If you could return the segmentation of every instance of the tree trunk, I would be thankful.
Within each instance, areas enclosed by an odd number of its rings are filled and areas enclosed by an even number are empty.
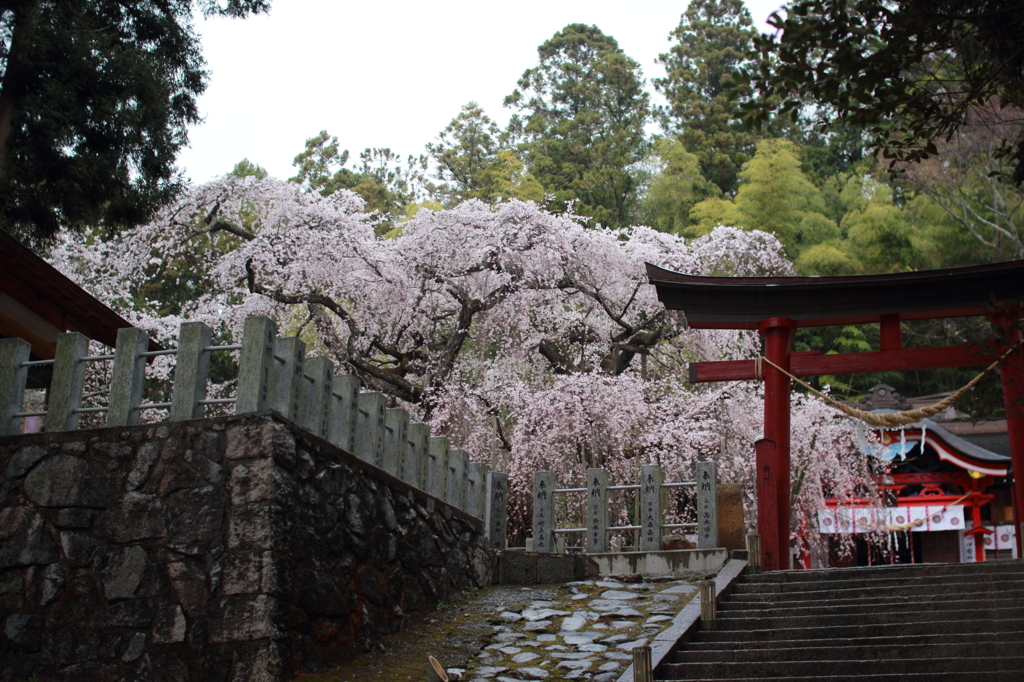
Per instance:
[[[0,183],[9,177],[11,161],[10,141],[15,129],[15,121],[20,111],[21,102],[28,86],[28,77],[31,70],[30,52],[37,31],[41,4],[42,0],[34,0],[15,13],[10,48],[7,60],[5,73],[0,91]]]

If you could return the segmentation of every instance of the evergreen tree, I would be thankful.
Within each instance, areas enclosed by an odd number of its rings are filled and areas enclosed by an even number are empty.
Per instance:
[[[687,150],[697,155],[703,175],[729,197],[735,193],[738,174],[744,164],[753,155],[756,136],[744,129],[738,114],[738,107],[726,89],[730,72],[748,63],[756,34],[750,14],[741,0],[692,0],[682,17],[679,25],[669,36],[675,43],[669,51],[658,58],[668,75],[654,80],[654,85],[669,101],[668,107],[660,112],[662,125],[668,134],[677,134]]]
[[[326,197],[340,189],[350,189],[365,200],[367,211],[377,213],[384,219],[377,229],[380,234],[387,232],[395,221],[405,217],[407,207],[419,200],[426,167],[426,157],[409,157],[405,160],[387,148],[368,148],[360,153],[359,168],[348,169],[349,150],[340,150],[338,139],[323,129],[317,136],[307,139],[305,149],[294,158],[293,164],[299,171],[289,180],[303,185],[307,191],[315,191]]]
[[[630,168],[643,161],[650,147],[643,130],[649,115],[649,97],[645,91],[639,65],[623,53],[615,40],[595,27],[572,23],[539,46],[539,65],[524,72],[515,91],[505,99],[505,105],[518,110],[509,127],[520,139],[529,172],[542,186],[554,195],[554,208],[561,211],[572,201],[576,212],[604,225],[621,226],[627,221],[637,197],[638,182]]]
[[[507,145],[506,136],[475,102],[469,102],[438,136],[438,141],[427,145],[427,152],[436,164],[436,176],[443,184],[431,190],[448,207],[470,199],[477,199],[491,203],[511,198],[541,202],[545,193],[540,184],[526,171],[523,163]]]
[[[175,0],[171,2],[151,0],[15,0],[3,3],[0,20],[0,215],[7,230],[27,239],[47,240],[62,228],[78,230],[101,224],[107,231],[143,222],[180,190],[183,181],[173,165],[178,151],[187,144],[187,127],[200,121],[195,99],[205,90],[208,76],[193,23],[193,12],[240,17],[269,10],[269,0]]]

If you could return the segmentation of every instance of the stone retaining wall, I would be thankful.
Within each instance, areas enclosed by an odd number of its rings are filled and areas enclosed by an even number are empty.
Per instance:
[[[410,623],[467,588],[489,584],[491,572],[482,523],[268,412],[166,424],[0,438],[0,682],[63,680],[228,680],[237,681],[286,680],[298,671],[316,671]]]

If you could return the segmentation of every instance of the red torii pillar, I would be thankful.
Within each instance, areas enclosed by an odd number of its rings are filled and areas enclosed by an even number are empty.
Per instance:
[[[765,557],[773,566],[764,565],[764,570],[789,569],[790,553],[789,549],[791,520],[790,505],[791,490],[790,469],[790,404],[791,382],[789,377],[765,362],[764,371],[764,439],[773,443],[766,464],[774,469],[771,473],[775,483],[775,514],[765,509],[766,523],[759,523],[758,529],[762,539],[762,546],[775,552],[775,557]],[[796,326],[790,318],[774,317],[762,321],[757,329],[765,339],[765,357],[786,371],[790,369],[789,361],[792,339]],[[777,524],[777,530],[769,528],[772,522]],[[762,515],[759,503],[759,521]]]
[[[1024,348],[1017,348],[1000,368],[1013,470],[1013,497],[1014,523],[1017,530],[1016,534],[1017,556],[1024,557]],[[1007,344],[1015,344],[1021,341],[1021,333],[1015,324],[1018,318],[1009,313],[1000,313],[993,316],[993,321],[1007,333]]]

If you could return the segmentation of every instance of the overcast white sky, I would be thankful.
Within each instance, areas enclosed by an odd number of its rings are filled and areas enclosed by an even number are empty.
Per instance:
[[[647,79],[664,74],[655,59],[669,48],[668,34],[677,26],[687,1],[635,0],[631,3],[596,0],[526,0],[486,3],[475,0],[453,0],[344,3],[337,0],[274,0],[271,14],[242,20],[214,19],[197,21],[212,79],[199,104],[205,122],[190,131],[190,147],[179,156],[179,164],[196,183],[227,173],[243,157],[260,164],[279,179],[292,175],[291,159],[303,149],[305,140],[325,128],[355,155],[366,147],[389,147],[400,155],[420,154],[467,102],[475,100],[500,124],[506,123],[511,112],[502,106],[503,98],[513,90],[523,71],[537,63],[536,47],[569,23],[593,24],[618,41],[625,53],[640,63]],[[758,27],[767,31],[765,20],[783,0],[745,0]]]

